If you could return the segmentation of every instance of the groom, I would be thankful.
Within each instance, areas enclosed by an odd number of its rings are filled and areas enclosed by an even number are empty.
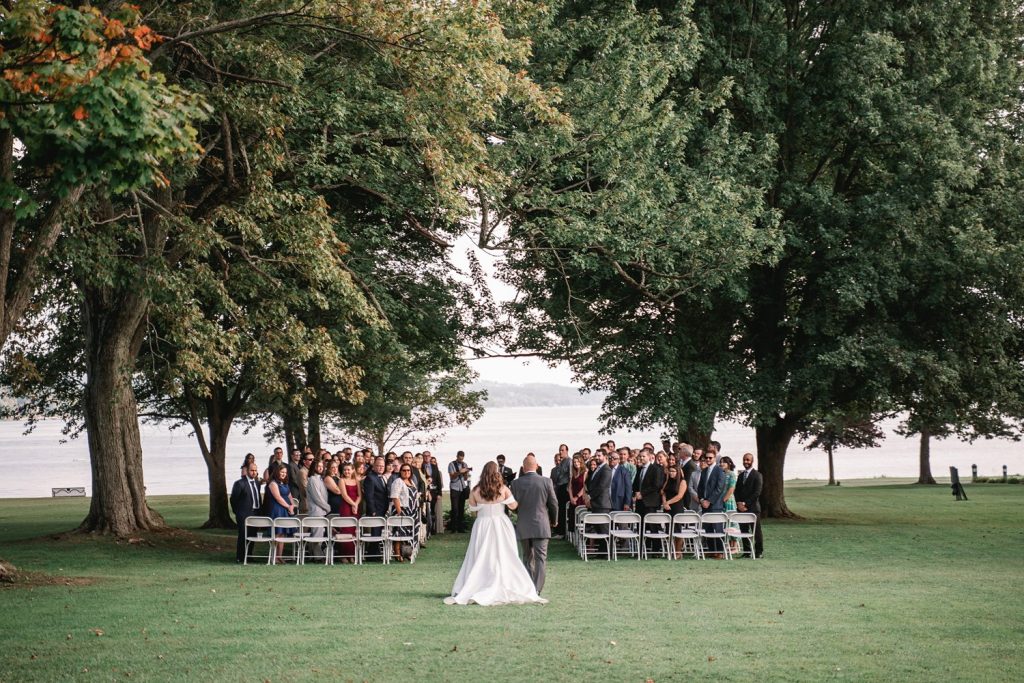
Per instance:
[[[511,482],[511,492],[518,503],[517,514],[516,535],[522,544],[524,564],[534,583],[539,595],[544,585],[546,559],[552,524],[557,514],[557,499],[552,481],[537,474],[538,463],[534,455],[529,453],[523,462],[523,475]]]

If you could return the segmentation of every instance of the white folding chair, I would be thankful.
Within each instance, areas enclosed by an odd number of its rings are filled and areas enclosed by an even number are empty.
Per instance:
[[[590,555],[604,555],[608,561],[612,559],[611,538],[610,530],[611,526],[611,516],[605,513],[593,513],[587,512],[582,515],[581,526],[581,551],[584,561],[588,561]],[[604,551],[599,550],[601,542],[604,544]]]
[[[755,532],[757,520],[757,514],[750,512],[733,512],[728,514],[730,522],[737,525],[735,528],[727,527],[725,532],[730,539],[737,539],[739,550],[736,554],[741,557],[744,553],[744,542],[747,543],[747,552],[751,559],[756,559],[754,544]],[[749,531],[743,532],[743,525],[750,525]]]
[[[642,553],[643,559],[648,559],[652,552],[659,554],[667,558],[670,556],[669,545],[670,534],[669,529],[672,519],[671,515],[667,513],[649,513],[643,517],[642,530]],[[648,547],[648,541],[652,541],[660,546],[660,550],[651,551]]]
[[[273,531],[273,521],[270,517],[262,516],[251,516],[246,518],[244,531],[245,545],[243,564],[247,564],[249,558],[258,559],[266,558],[269,565],[273,560],[275,546],[272,541]],[[250,547],[258,543],[268,543],[267,555],[250,554]]]
[[[701,515],[700,538],[707,545],[706,541],[718,539],[722,546],[722,552],[726,559],[732,559],[727,536],[724,526],[728,521],[728,515],[723,512],[706,512]],[[709,525],[721,525],[721,530],[717,532],[714,528],[709,528]],[[707,553],[707,548],[705,547],[703,552]]]
[[[688,552],[698,559],[703,559],[703,550],[700,540],[700,515],[693,511],[685,511],[674,516],[672,525],[673,555],[676,560]],[[674,543],[677,539],[682,541],[679,554],[675,552]]]
[[[292,560],[297,564],[302,564],[302,558],[299,551],[302,538],[299,534],[301,530],[301,521],[295,517],[281,517],[273,519],[273,531],[274,541],[281,544],[290,545],[293,550]],[[275,563],[278,559],[286,562],[288,558],[278,558],[275,545],[274,558]]]
[[[347,555],[342,552],[340,556],[343,559],[349,558],[357,562],[358,546],[356,545],[358,521],[355,517],[331,516],[329,520],[330,531],[328,545],[329,563],[333,565],[338,555],[337,548],[338,544],[352,543],[352,553]]]
[[[612,540],[612,559],[617,560],[619,552],[619,545],[624,545],[627,556],[634,554],[639,561],[641,557],[640,543],[641,537],[641,518],[639,514],[631,512],[621,511],[611,514],[611,528],[610,533]]]
[[[323,555],[318,554],[312,555],[318,560],[323,560],[325,565],[330,563],[330,549],[328,542],[330,521],[325,517],[305,516],[300,518],[301,525],[299,535],[300,541],[301,564],[305,564],[307,552],[310,548],[322,548]]]
[[[409,563],[414,563],[417,551],[418,540],[416,535],[415,526],[415,520],[412,516],[400,515],[397,515],[386,518],[386,533],[387,541],[385,551],[389,562],[393,554],[392,543],[411,543],[413,551]]]
[[[387,551],[386,526],[386,520],[382,517],[373,516],[360,518],[357,525],[356,550],[356,564],[362,564],[364,559],[378,557],[386,564],[389,558]],[[372,552],[373,547],[380,545],[380,551],[376,553]]]
[[[583,540],[582,535],[583,530],[582,519],[584,515],[588,514],[588,510],[583,506],[579,506],[575,508],[573,524],[574,532],[574,539],[577,552],[582,558],[582,550],[581,545]]]

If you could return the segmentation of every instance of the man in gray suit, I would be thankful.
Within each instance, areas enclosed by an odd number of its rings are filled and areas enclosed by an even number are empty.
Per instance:
[[[697,490],[702,512],[724,512],[724,495],[726,491],[726,477],[724,472],[716,463],[716,457],[713,451],[709,450],[704,455],[702,461],[702,469],[698,479]],[[709,540],[711,553],[709,557],[716,559],[721,559],[723,549],[721,539],[714,538]],[[704,524],[705,529],[714,533],[721,533],[723,529],[723,524]]]
[[[537,474],[537,460],[533,454],[528,454],[523,462],[523,474],[511,483],[511,491],[518,504],[517,512],[516,535],[522,546],[524,564],[539,594],[543,587],[545,579],[547,550],[551,534],[551,525],[557,514],[557,498],[551,479],[542,477]]]

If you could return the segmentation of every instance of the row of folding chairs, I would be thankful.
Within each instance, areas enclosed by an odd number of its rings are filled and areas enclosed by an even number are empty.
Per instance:
[[[367,559],[379,559],[385,564],[389,564],[393,556],[393,543],[411,543],[413,551],[411,561],[415,561],[419,546],[419,521],[413,516],[394,516],[386,517],[370,516],[361,518],[331,515],[327,517],[276,517],[252,516],[245,519],[245,553],[243,563],[247,565],[249,559],[265,559],[267,564],[274,564],[278,559],[300,565],[305,564],[308,557],[332,566],[337,558],[352,559],[355,564],[361,564]],[[292,551],[278,558],[277,543]],[[267,543],[266,554],[256,554],[257,545]],[[353,550],[348,554],[343,553],[345,546],[350,544]]]
[[[633,512],[593,513],[582,507],[576,507],[574,524],[569,528],[568,539],[585,562],[593,556],[603,557],[608,560],[617,560],[620,555],[635,557],[639,560],[657,556],[676,560],[688,554],[697,559],[704,559],[706,542],[714,540],[720,544],[725,558],[732,559],[731,540],[736,540],[738,547],[737,556],[747,555],[755,559],[753,526],[757,521],[757,514],[748,512],[708,512],[701,514],[689,510],[674,515],[667,513],[649,513],[643,517]],[[677,554],[675,540],[682,541]]]

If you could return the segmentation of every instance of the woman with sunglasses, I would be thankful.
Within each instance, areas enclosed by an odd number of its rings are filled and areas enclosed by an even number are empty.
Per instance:
[[[391,504],[390,515],[416,517],[418,504],[418,491],[416,483],[412,476],[412,466],[408,464],[400,464],[398,471],[399,477],[393,481],[390,488]],[[404,561],[401,551],[401,543],[394,542],[394,556],[400,563]],[[412,529],[401,529],[403,535],[411,533]]]

